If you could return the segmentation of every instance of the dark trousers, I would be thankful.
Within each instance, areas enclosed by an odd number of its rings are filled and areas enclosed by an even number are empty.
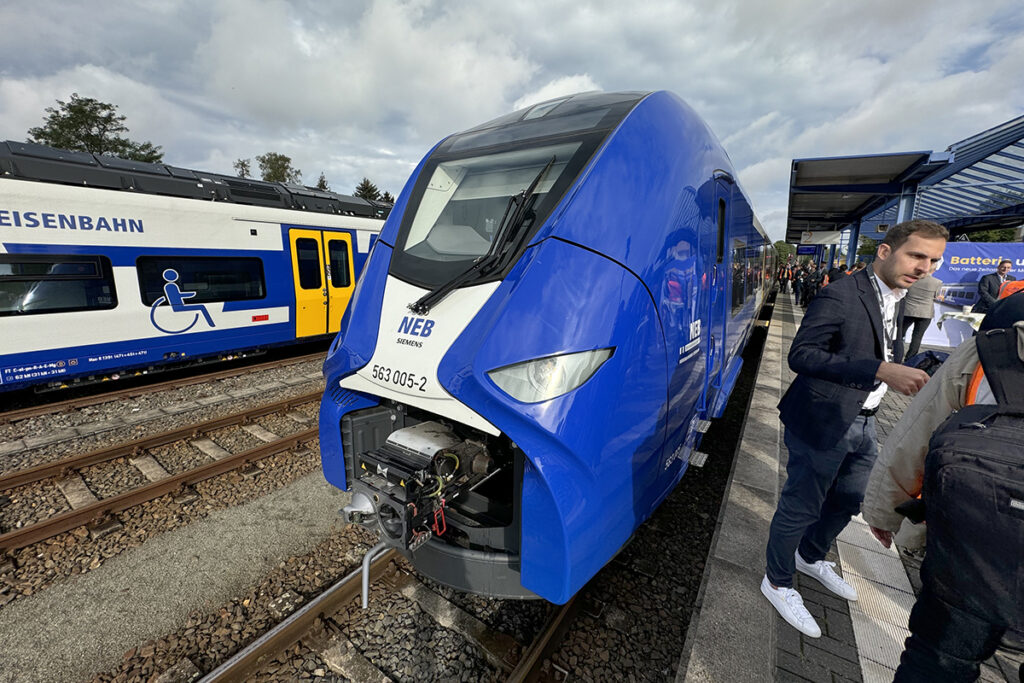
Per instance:
[[[798,550],[805,561],[813,563],[824,559],[835,539],[853,516],[859,513],[870,472],[877,456],[875,417],[858,416],[837,444],[830,450],[817,450],[796,437],[789,429],[785,429],[785,443],[789,453],[786,482],[781,493],[777,509],[771,523],[766,553],[767,563],[766,573],[770,582],[777,587],[792,587],[795,568],[794,552]]]
[[[920,683],[974,681],[979,677],[981,663],[993,655],[1006,629],[986,622],[971,614],[946,603],[935,595],[926,584],[912,610],[909,620],[910,637],[906,638],[904,650],[893,683]]]
[[[900,332],[900,338],[905,337],[906,331],[913,325],[913,330],[911,342],[904,356],[905,359],[909,359],[918,353],[923,336],[931,322],[931,318],[904,316]]]

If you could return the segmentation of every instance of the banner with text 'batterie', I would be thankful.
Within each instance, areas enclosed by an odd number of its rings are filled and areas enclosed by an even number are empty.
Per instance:
[[[1000,260],[1010,260],[1013,264],[1010,274],[1019,279],[1024,278],[1024,243],[989,243],[949,242],[943,255],[942,266],[933,274],[944,283],[934,301],[934,317],[923,338],[923,344],[949,347],[956,346],[969,336],[969,331],[953,316],[978,303],[978,283],[982,276],[995,272]],[[952,319],[948,325],[943,321]],[[908,330],[907,339],[911,336]]]
[[[944,253],[942,266],[933,274],[945,284],[978,282],[983,275],[994,272],[1000,260],[1009,259],[1014,263],[1011,272],[1019,279],[1024,276],[1024,243],[985,243],[949,242]]]

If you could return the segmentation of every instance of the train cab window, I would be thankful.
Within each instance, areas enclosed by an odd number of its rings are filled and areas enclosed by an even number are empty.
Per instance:
[[[598,137],[517,145],[510,149],[465,155],[443,154],[428,164],[405,213],[398,235],[390,272],[395,276],[423,287],[433,288],[463,273],[484,254],[491,254],[501,266],[490,271],[491,277],[514,261],[505,254],[518,253],[563,195],[604,134]],[[533,187],[523,212],[517,212],[513,198]]]
[[[295,248],[298,266],[299,284],[302,289],[318,289],[322,287],[320,256],[320,244],[318,240],[310,238],[301,238],[296,240]]]
[[[540,178],[534,190],[539,204],[554,185],[580,144],[567,144],[460,159],[440,164],[434,171],[405,239],[404,248],[407,253],[421,259],[444,262],[460,261],[469,262],[485,254],[496,237],[511,197],[530,186],[535,179]],[[554,164],[544,172],[552,158]]]
[[[342,240],[328,240],[328,254],[330,266],[331,280],[332,287],[337,288],[343,288],[351,286],[351,271],[349,250],[348,243]]]
[[[117,301],[110,259],[103,256],[1,254],[0,259],[0,316],[110,309],[116,307]]]
[[[144,304],[150,306],[164,296],[164,286],[174,281],[182,295],[195,294],[187,297],[189,303],[219,302],[261,299],[267,295],[262,260],[258,258],[244,257],[239,258],[167,256],[144,256],[137,259],[136,263],[141,296]]]

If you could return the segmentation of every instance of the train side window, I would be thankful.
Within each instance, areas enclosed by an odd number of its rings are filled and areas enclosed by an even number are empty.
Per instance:
[[[298,265],[299,284],[302,289],[318,289],[322,287],[320,256],[320,244],[318,240],[310,238],[298,238],[295,243],[296,256]]]
[[[0,254],[0,316],[112,309],[118,305],[110,259],[105,256]]]
[[[718,235],[717,242],[717,262],[722,263],[724,255],[725,240],[726,206],[724,199],[719,199],[718,207],[717,222]]]
[[[345,288],[351,286],[351,277],[349,248],[347,242],[340,240],[328,240],[328,255],[330,264],[331,282],[333,288]]]
[[[266,289],[262,259],[252,257],[230,257],[141,256],[136,261],[140,292],[144,305],[150,306],[163,296],[165,285],[173,281],[182,293],[195,293],[187,298],[187,303],[239,301],[266,298]],[[173,270],[176,278],[168,281],[166,273]]]
[[[733,238],[731,292],[731,315],[735,316],[742,307],[747,297],[749,279],[748,266],[748,248],[745,241],[737,238]]]

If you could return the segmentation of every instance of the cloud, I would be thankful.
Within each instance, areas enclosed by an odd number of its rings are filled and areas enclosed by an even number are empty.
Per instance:
[[[397,142],[436,138],[503,113],[513,93],[521,88],[535,68],[510,39],[497,32],[484,39],[474,22],[463,22],[425,3],[382,0],[371,4],[360,14],[330,17],[337,21],[329,29],[284,2],[230,0],[219,4],[208,38],[197,50],[194,63],[209,66],[209,74],[201,86],[209,99],[218,101],[241,117],[281,129],[308,127],[349,135],[386,135]],[[232,40],[237,35],[246,35],[245,41]]]
[[[714,4],[669,0],[627,4],[614,1],[523,0],[513,3],[441,2],[437,0],[353,0],[339,4],[307,0],[161,0],[100,12],[75,0],[50,0],[44,3],[13,2],[0,7],[6,40],[0,46],[0,119],[5,137],[19,139],[43,118],[43,109],[75,92],[119,105],[134,138],[162,145],[169,163],[228,173],[235,159],[273,151],[288,154],[310,183],[323,171],[334,189],[350,192],[364,175],[395,194],[419,159],[441,138],[534,102],[586,90],[672,90],[696,108],[723,142],[763,222],[776,235],[784,226],[792,158],[938,149],[1024,112],[1024,9],[1017,0],[965,3],[954,0],[771,2],[739,0]]]

